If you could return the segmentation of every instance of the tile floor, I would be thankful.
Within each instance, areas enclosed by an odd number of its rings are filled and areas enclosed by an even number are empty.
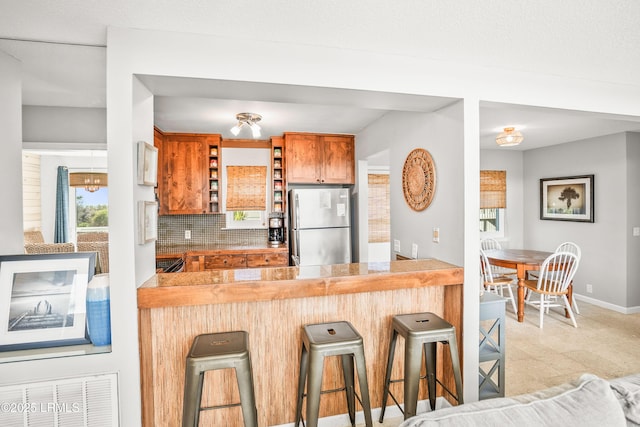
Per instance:
[[[640,313],[627,315],[578,301],[579,314],[575,317],[579,328],[574,328],[570,321],[559,308],[544,317],[543,329],[539,329],[539,313],[534,307],[526,306],[524,323],[518,323],[511,309],[507,307],[506,348],[506,395],[510,396],[525,393],[560,384],[579,377],[583,373],[590,373],[609,379],[640,372]]]
[[[545,316],[542,330],[538,328],[539,318],[538,312],[534,307],[526,306],[524,323],[518,323],[511,308],[507,308],[506,343],[506,395],[510,396],[535,391],[572,380],[584,373],[591,373],[608,379],[640,372],[640,314],[625,315],[580,301],[577,302],[581,314],[575,316],[579,328],[575,328],[559,309]],[[374,419],[374,426],[398,427],[403,421],[401,417],[386,419],[382,425]]]

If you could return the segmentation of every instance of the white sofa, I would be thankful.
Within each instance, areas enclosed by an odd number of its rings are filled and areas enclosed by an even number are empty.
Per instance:
[[[439,409],[418,415],[405,421],[400,427],[420,427],[443,426],[459,427],[470,426],[476,427],[485,426],[489,427],[500,426],[574,426],[587,427],[640,426],[640,374],[633,375],[612,380],[605,380],[591,374],[585,374],[573,382],[532,393],[513,397],[498,398]]]

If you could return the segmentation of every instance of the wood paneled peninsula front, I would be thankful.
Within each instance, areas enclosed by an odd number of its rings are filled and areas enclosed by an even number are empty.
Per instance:
[[[217,270],[189,273],[156,274],[138,289],[139,327],[143,422],[145,426],[168,426],[181,424],[185,360],[193,338],[199,334],[238,330],[249,331],[259,426],[272,426],[294,422],[301,339],[301,327],[306,324],[344,320],[351,322],[363,337],[372,408],[380,407],[392,315],[430,311],[443,317],[456,327],[462,358],[463,268],[445,262],[427,259],[417,260],[302,267],[260,268]],[[239,401],[232,369],[206,373],[203,394],[203,406],[233,403]],[[240,407],[201,412],[202,425],[242,426]],[[320,417],[347,413],[343,392],[322,395]],[[325,364],[323,390],[339,388],[343,382],[339,370],[339,358],[329,358]],[[438,373],[450,390],[454,389],[448,352],[439,351]],[[391,385],[395,396],[402,402],[402,382]],[[403,363],[395,363],[394,378],[401,378]],[[396,361],[403,361],[403,344],[396,347]]]

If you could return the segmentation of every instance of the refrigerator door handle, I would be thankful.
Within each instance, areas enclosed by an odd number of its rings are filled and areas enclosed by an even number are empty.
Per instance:
[[[294,207],[295,225],[295,229],[299,229],[300,225],[299,203],[299,197],[296,193],[295,195],[294,202]]]

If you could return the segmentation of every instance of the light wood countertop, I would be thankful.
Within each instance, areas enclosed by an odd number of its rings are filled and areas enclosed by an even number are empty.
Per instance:
[[[295,267],[257,268],[229,270],[214,270],[201,272],[156,274],[138,288],[138,308],[149,308],[214,304],[234,302],[263,301],[278,299],[297,298],[366,292],[423,287],[429,283],[440,286],[458,284],[463,282],[463,269],[452,264],[432,259],[417,260]]]

